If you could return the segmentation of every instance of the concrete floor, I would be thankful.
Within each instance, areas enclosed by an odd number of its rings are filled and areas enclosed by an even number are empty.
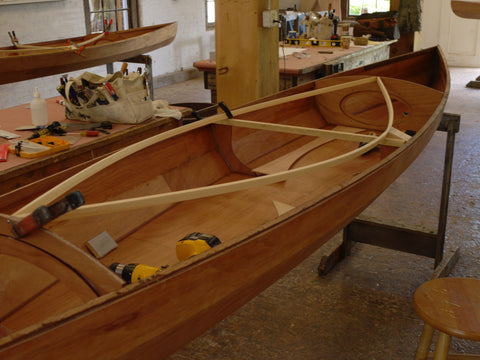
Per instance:
[[[423,324],[413,310],[411,299],[415,289],[430,278],[433,272],[433,259],[361,244],[355,244],[351,255],[342,261],[326,276],[320,277],[316,271],[325,249],[341,239],[340,234],[300,265],[249,303],[170,357],[171,360],[244,359],[314,359],[339,360],[412,359]],[[466,83],[480,75],[480,69],[452,68],[451,73],[452,85],[446,112],[461,114],[460,131],[457,135],[456,140],[446,240],[446,253],[456,247],[460,247],[460,259],[449,276],[480,277],[479,249],[480,207],[479,193],[480,183],[480,117],[476,115],[480,109],[480,90],[465,88]],[[436,231],[446,134],[438,131],[427,148],[416,161],[363,215],[398,225],[404,225],[426,231]],[[155,90],[155,96],[173,103],[186,102],[209,102],[209,92],[203,89],[203,78]],[[455,339],[451,346],[452,351],[480,353],[480,345]]]

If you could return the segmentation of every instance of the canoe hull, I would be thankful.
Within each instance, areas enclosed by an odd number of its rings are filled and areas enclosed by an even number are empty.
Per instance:
[[[254,297],[296,266],[355,218],[403,172],[426,146],[438,126],[442,116],[448,93],[448,72],[442,75],[445,80],[443,97],[424,126],[417,132],[416,139],[382,159],[379,163],[356,175],[346,183],[310,200],[261,226],[251,230],[227,244],[195,257],[156,275],[142,282],[133,284],[93,300],[66,313],[0,340],[0,353],[7,358],[43,358],[54,354],[71,358],[129,358],[133,356],[147,358],[163,358],[179,349]]]
[[[89,45],[79,55],[71,50],[57,51],[41,51],[21,53],[8,53],[1,50],[12,50],[14,47],[0,48],[0,85],[20,81],[51,75],[67,73],[73,71],[124,60],[143,54],[168,45],[175,39],[177,28],[177,23],[165,24],[123,31],[113,32],[100,39],[96,45]],[[66,44],[67,40],[61,40],[35,44],[45,46],[58,46]],[[78,38],[71,41],[80,42],[85,38]]]
[[[359,214],[401,174],[427,143],[433,131],[428,131],[421,142],[387,161],[381,168],[345,189],[318,203],[314,200],[297,213],[259,230],[240,245],[223,251],[229,254],[223,257],[221,252],[205,259],[195,259],[188,268],[164,280],[159,278],[141,286],[131,286],[120,294],[100,298],[96,307],[91,306],[75,315],[75,319],[60,319],[58,327],[38,337],[27,346],[15,346],[3,353],[8,358],[35,358],[40,353],[42,358],[54,338],[56,342],[51,354],[66,356],[75,353],[75,357],[101,357],[130,358],[134,356],[162,358],[174,352],[250,300],[297,265],[344,227]],[[110,348],[92,347],[92,334],[104,344],[116,344]],[[340,219],[332,214],[343,213],[346,205],[353,210],[348,217]],[[76,341],[72,345],[71,334],[75,334]],[[132,338],[140,343],[133,345]],[[440,113],[435,122],[442,118]],[[228,283],[228,287],[218,285]]]

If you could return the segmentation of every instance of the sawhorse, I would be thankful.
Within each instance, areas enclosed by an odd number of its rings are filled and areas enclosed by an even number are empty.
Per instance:
[[[453,158],[455,135],[459,130],[460,122],[460,115],[444,113],[440,124],[437,130],[447,132],[444,168],[439,217],[437,233],[435,234],[363,220],[356,219],[343,229],[343,239],[340,245],[322,257],[318,270],[320,275],[326,275],[335,265],[339,261],[349,254],[352,246],[352,242],[358,242],[415,254],[435,259],[434,266],[434,272],[432,278],[446,276],[451,270],[459,258],[459,248],[452,249],[448,256],[444,256],[445,237]]]

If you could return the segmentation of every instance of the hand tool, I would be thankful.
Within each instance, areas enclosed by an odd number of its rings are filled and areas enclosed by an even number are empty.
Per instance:
[[[182,261],[206,251],[217,245],[222,244],[216,236],[198,232],[194,232],[186,236],[178,242],[176,247],[177,257],[180,261]],[[138,281],[154,274],[167,268],[169,266],[155,267],[143,264],[139,264],[133,263],[129,264],[113,263],[108,267],[128,283],[132,283]]]
[[[210,249],[215,246],[221,244],[220,240],[214,235],[197,232],[195,232],[185,236],[185,237],[177,242],[176,247],[176,252],[177,258],[181,261],[185,260],[191,257],[199,254]]]
[[[112,85],[108,82],[104,84],[104,86],[107,91],[112,97],[116,102],[118,100],[118,96],[115,90]]]
[[[0,137],[8,140],[21,137],[21,136],[4,130],[0,130]]]
[[[8,154],[9,152],[8,148],[8,144],[0,144],[0,162],[4,162],[7,161]]]
[[[141,280],[167,268],[168,266],[164,266],[160,267],[160,268],[142,264],[129,264],[113,263],[108,267],[113,271],[129,284]]]
[[[9,146],[9,151],[14,154],[23,158],[35,158],[47,155],[66,150],[71,146],[68,141],[51,136],[39,136],[27,141],[19,141],[11,140],[12,145]]]
[[[15,223],[12,223],[12,230],[15,236],[19,238],[43,226],[67,212],[75,209],[84,204],[85,200],[82,193],[78,190],[76,190],[50,206],[41,206],[35,210],[29,215],[23,219]]]
[[[68,133],[71,135],[78,135],[84,137],[97,137],[99,135],[98,131],[94,130],[86,130],[88,131],[83,131],[79,133]]]
[[[128,74],[128,64],[127,62],[123,62],[121,69],[121,73],[124,75]]]

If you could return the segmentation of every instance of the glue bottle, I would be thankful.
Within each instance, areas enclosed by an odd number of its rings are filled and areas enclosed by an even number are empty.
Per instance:
[[[30,107],[32,122],[33,126],[44,126],[48,124],[48,120],[47,105],[45,99],[42,99],[38,90],[38,87],[35,87],[34,97],[30,103]]]

